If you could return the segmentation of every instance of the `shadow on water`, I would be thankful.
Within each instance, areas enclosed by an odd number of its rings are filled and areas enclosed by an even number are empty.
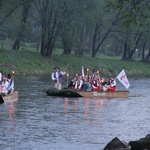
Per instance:
[[[131,86],[130,89],[130,97],[126,99],[104,99],[72,98],[51,97],[42,92],[43,89],[48,87],[51,83],[48,78],[40,77],[25,77],[21,78],[16,78],[15,83],[16,90],[19,90],[19,99],[17,102],[0,104],[0,147],[4,150],[10,150],[14,149],[19,150],[39,150],[43,149],[56,150],[80,150],[84,149],[91,150],[98,150],[103,149],[106,144],[116,136],[121,139],[127,141],[139,139],[149,133],[150,119],[149,120],[150,107],[148,85],[150,81],[142,80],[137,81],[135,80],[130,81]],[[122,87],[118,82],[118,86]]]

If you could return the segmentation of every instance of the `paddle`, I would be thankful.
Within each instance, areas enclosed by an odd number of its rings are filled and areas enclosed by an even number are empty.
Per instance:
[[[62,70],[66,70],[69,66],[71,63],[72,62],[68,63],[68,65]]]

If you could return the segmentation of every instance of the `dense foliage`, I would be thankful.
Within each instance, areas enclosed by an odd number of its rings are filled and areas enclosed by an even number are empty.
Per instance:
[[[92,58],[100,54],[103,54],[111,56],[120,56],[124,59],[132,60],[135,55],[140,57],[143,61],[150,61],[150,33],[149,29],[150,21],[150,4],[149,0],[85,0],[21,0],[0,0],[0,33],[1,47],[3,50],[4,40],[12,41],[11,48],[14,50],[19,50],[21,45],[27,43],[34,43],[34,44],[43,56],[52,56],[56,49],[63,49],[63,54],[68,55],[73,53],[76,55],[81,55],[90,54]]]

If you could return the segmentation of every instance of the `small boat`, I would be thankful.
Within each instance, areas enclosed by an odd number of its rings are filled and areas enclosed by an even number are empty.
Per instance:
[[[19,100],[18,99],[18,91],[16,91],[14,92],[9,94],[5,96],[1,95],[0,96],[0,104],[1,104],[5,102],[10,102]]]
[[[102,98],[128,98],[129,94],[129,91],[104,91],[106,92],[102,91],[98,92],[88,91],[78,91],[71,89],[64,89],[60,90],[54,89],[45,89],[44,92],[49,96],[53,96],[68,97],[80,97],[91,98],[95,97]]]

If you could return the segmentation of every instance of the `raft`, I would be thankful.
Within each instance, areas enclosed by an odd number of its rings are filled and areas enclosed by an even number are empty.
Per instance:
[[[95,97],[100,98],[128,98],[129,94],[129,91],[104,91],[106,92],[102,91],[98,92],[88,91],[78,91],[71,89],[64,89],[60,90],[54,89],[48,89],[43,91],[49,96],[54,96],[69,97],[80,97],[91,98]]]
[[[1,95],[0,96],[0,104],[4,103],[5,102],[11,102],[19,100],[18,99],[18,91],[13,92],[15,93],[11,93],[5,96]]]

